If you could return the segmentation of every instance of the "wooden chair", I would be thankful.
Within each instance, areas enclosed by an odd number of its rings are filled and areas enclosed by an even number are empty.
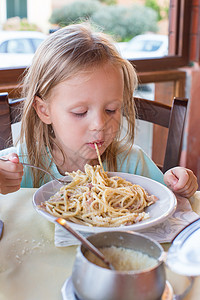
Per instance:
[[[179,164],[180,156],[182,148],[182,141],[188,101],[187,99],[174,98],[172,105],[173,106],[169,106],[158,102],[145,99],[139,98],[134,97],[135,106],[136,108],[137,118],[155,124],[168,128],[168,135],[164,161],[163,167],[161,167],[163,172]],[[24,99],[20,99],[13,101],[9,101],[7,93],[0,93],[0,149],[3,149],[7,147],[12,145],[11,125],[19,121],[19,110],[22,103]]]
[[[163,173],[169,169],[178,165],[179,165],[180,158],[182,147],[182,142],[187,109],[188,100],[181,98],[174,98],[171,106],[154,101],[149,100],[140,98],[134,97],[134,100],[136,108],[137,118],[155,124],[159,125],[163,127],[168,128],[168,132],[167,141],[164,160],[163,166],[159,166]]]
[[[0,150],[9,147],[13,145],[12,135],[11,126],[13,124],[20,121],[20,107],[24,99],[20,99],[9,101],[8,97],[8,93],[0,93]]]

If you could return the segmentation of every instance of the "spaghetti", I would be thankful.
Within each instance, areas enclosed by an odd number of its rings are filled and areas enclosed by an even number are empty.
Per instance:
[[[61,187],[61,189],[47,201],[43,202],[41,206],[46,211],[52,215],[57,217],[61,217],[75,223],[89,226],[110,227],[114,227],[130,225],[150,217],[148,216],[150,215],[143,210],[156,201],[156,197],[152,195],[150,197],[148,194],[140,185],[133,184],[118,176],[112,177],[108,177],[108,174],[103,169],[102,163],[98,166],[85,165],[85,173],[79,170],[77,172],[65,173],[72,177],[72,181],[68,185]]]
[[[104,172],[103,164],[102,163],[99,151],[97,144],[95,142],[95,147],[98,159],[100,165],[103,172]]]

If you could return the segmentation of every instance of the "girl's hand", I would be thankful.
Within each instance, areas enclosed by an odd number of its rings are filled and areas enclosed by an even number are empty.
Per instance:
[[[3,194],[14,192],[20,189],[20,185],[22,180],[23,172],[23,168],[22,164],[19,163],[19,159],[17,155],[18,154],[13,153],[3,157],[9,159],[9,161],[1,161],[0,159],[0,193]]]
[[[181,196],[188,198],[190,198],[196,191],[198,187],[197,181],[196,177],[192,171],[183,167],[176,167],[167,171],[164,175],[164,181],[167,186],[174,192]]]

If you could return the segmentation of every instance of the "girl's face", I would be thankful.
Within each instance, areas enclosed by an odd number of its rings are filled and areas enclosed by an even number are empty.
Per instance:
[[[39,104],[35,107],[42,105],[43,109],[36,110],[42,121],[48,124],[52,124],[56,139],[56,143],[61,147],[67,158],[68,164],[68,170],[83,169],[83,167],[88,161],[98,158],[94,147],[96,142],[101,155],[111,143],[117,134],[120,125],[121,115],[121,110],[123,102],[123,92],[124,86],[122,70],[115,68],[109,64],[105,64],[95,69],[91,69],[59,84],[52,90],[47,102],[43,101],[38,101]],[[43,115],[40,114],[43,110]]]

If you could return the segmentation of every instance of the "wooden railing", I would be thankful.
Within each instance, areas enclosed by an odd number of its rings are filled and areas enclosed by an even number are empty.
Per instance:
[[[184,97],[185,95],[185,71],[179,70],[167,70],[167,71],[145,72],[139,72],[138,75],[139,79],[139,83],[143,84],[148,83],[164,83],[171,82],[173,87],[172,90],[173,96],[180,97]],[[10,98],[18,98],[21,90],[21,83],[23,78],[23,74],[25,70],[26,69],[15,69],[11,70],[7,69],[8,70],[0,70],[0,92],[8,92]]]

